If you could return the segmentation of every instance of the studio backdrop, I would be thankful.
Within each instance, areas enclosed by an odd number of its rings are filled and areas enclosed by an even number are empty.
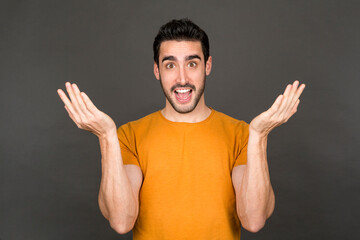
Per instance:
[[[290,240],[355,239],[359,236],[360,168],[359,157],[360,83],[360,29],[360,1],[334,0],[293,1],[289,0],[224,1],[118,1],[114,0],[94,1],[26,1],[2,0],[0,4],[0,113],[1,132],[0,159],[0,240],[115,239],[132,239],[132,232],[119,236],[101,214],[97,202],[101,173],[101,157],[99,143],[96,136],[77,127],[68,115],[57,93],[58,88],[65,90],[65,81],[75,82],[92,100],[99,109],[112,117],[118,127],[127,122],[138,119],[164,107],[165,99],[159,83],[153,75],[152,43],[160,26],[170,20],[188,17],[206,31],[210,40],[210,54],[213,58],[213,69],[205,84],[206,105],[248,123],[256,116],[270,107],[277,96],[283,92],[287,84],[297,79],[306,84],[297,113],[285,124],[274,130],[269,136],[267,153],[271,179],[276,198],[275,211],[262,230],[255,234],[242,230],[242,239]]]

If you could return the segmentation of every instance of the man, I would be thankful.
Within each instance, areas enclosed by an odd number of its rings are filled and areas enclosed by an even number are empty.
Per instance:
[[[209,54],[209,42],[205,32],[188,19],[172,20],[161,27],[154,41],[154,73],[162,88],[166,98],[165,108],[142,118],[123,125],[117,129],[115,124],[109,116],[98,110],[85,93],[80,91],[76,84],[65,83],[71,102],[62,90],[58,89],[58,93],[69,115],[79,128],[90,131],[99,137],[102,157],[102,176],[99,194],[99,207],[105,218],[109,220],[111,227],[122,235],[133,229],[133,239],[240,239],[240,224],[246,229],[252,232],[259,231],[273,212],[275,199],[270,180],[266,155],[267,137],[271,130],[285,122],[296,112],[299,102],[299,97],[306,86],[297,81],[287,86],[284,93],[278,97],[270,108],[252,120],[250,124],[230,117],[205,105],[204,93],[206,77],[210,74],[212,66],[212,58]]]

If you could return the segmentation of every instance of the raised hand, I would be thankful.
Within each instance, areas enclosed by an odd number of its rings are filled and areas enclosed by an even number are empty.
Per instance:
[[[270,132],[272,130],[276,127],[288,121],[288,120],[297,110],[300,100],[299,98],[305,88],[305,84],[301,84],[299,87],[299,81],[295,80],[293,84],[288,84],[283,94],[284,95],[279,95],[271,107],[266,111],[262,113],[253,119],[250,124],[249,130],[258,134],[262,136],[267,136]]]
[[[71,84],[67,81],[65,85],[71,100],[71,102],[68,98],[64,92],[60,89],[57,90],[58,94],[65,105],[64,106],[70,117],[80,129],[83,129],[91,132],[99,137],[104,137],[115,131],[116,133],[116,126],[113,120],[106,114],[96,108],[96,107],[85,93],[80,91],[78,87],[75,83]]]

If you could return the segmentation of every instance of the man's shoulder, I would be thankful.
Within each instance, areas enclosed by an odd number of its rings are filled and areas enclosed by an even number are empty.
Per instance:
[[[216,110],[217,115],[217,119],[218,119],[225,124],[233,126],[245,126],[249,124],[246,121],[237,119],[222,112]]]
[[[217,119],[218,123],[217,124],[220,130],[221,129],[227,133],[234,133],[236,137],[237,136],[239,135],[243,136],[247,136],[248,134],[249,125],[246,121],[237,119],[226,114],[218,111],[216,111],[217,115]]]
[[[133,129],[145,127],[149,125],[153,121],[157,119],[159,114],[157,110],[156,112],[151,113],[139,119],[134,120],[121,125],[119,128],[120,129]]]

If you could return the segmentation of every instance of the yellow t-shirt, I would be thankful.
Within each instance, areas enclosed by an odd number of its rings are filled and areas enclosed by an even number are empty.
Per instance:
[[[225,240],[240,239],[240,223],[236,210],[236,198],[234,189],[232,184],[231,173],[234,166],[246,163],[247,159],[248,126],[246,122],[234,119],[220,112],[213,110],[208,118],[200,122],[195,123],[173,122],[166,119],[160,111],[155,112],[135,121],[125,124],[118,128],[118,135],[124,164],[135,164],[141,168],[144,178],[140,191],[139,200],[140,205],[138,218],[133,229],[133,240],[194,240]]]

